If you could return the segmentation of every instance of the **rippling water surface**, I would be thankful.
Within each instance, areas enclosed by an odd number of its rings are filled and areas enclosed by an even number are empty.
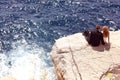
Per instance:
[[[8,75],[12,75],[13,76],[19,80],[30,80],[30,76],[34,73],[35,75],[34,79],[37,80],[42,79],[43,74],[46,72],[47,77],[45,78],[48,80],[55,80],[56,78],[54,72],[52,63],[49,54],[56,39],[60,38],[61,37],[83,31],[86,29],[91,29],[95,28],[96,25],[105,25],[109,26],[110,30],[115,31],[120,29],[120,1],[118,0],[0,0],[0,77]],[[15,75],[17,71],[18,75]],[[22,77],[25,75],[27,77]]]

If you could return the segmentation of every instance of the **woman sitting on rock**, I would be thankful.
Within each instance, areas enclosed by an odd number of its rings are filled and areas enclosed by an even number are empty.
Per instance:
[[[109,26],[103,26],[102,30],[103,28],[103,35],[104,41],[110,43],[110,33],[108,27]],[[108,41],[105,40],[108,39]]]

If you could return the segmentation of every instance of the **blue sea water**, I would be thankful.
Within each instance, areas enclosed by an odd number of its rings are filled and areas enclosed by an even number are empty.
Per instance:
[[[90,29],[88,30],[94,29],[96,25],[101,25],[101,26],[105,25],[109,26],[109,27],[111,31],[115,31],[120,29],[120,1],[118,0],[0,0],[0,77],[7,75],[11,75],[15,77],[19,80],[30,80],[28,77],[33,74],[28,73],[29,70],[25,70],[29,68],[36,72],[36,77],[33,79],[39,80],[44,72],[48,73],[47,74],[46,80],[55,80],[56,78],[55,76],[52,62],[50,58],[50,54],[49,54],[56,39],[65,36],[80,32],[82,32],[86,29]],[[33,63],[37,65],[35,70],[33,69],[31,59],[34,59]],[[25,73],[26,77],[23,77],[22,73]],[[19,72],[17,76],[16,77],[16,72]],[[38,79],[38,75],[40,78]]]

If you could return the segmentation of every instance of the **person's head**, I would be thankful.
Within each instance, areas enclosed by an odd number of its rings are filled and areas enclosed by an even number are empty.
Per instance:
[[[103,26],[102,30],[103,28],[103,32],[108,32],[109,31],[108,26]]]
[[[97,31],[101,30],[101,26],[99,25],[97,25],[96,28]]]

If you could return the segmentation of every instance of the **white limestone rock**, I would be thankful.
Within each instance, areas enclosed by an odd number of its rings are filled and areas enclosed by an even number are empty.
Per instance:
[[[112,43],[105,46],[101,45],[98,47],[92,47],[89,45],[87,43],[84,37],[81,33],[77,33],[73,35],[71,35],[61,38],[57,40],[56,41],[50,54],[55,68],[58,79],[59,80],[120,80],[120,31],[115,31],[117,32],[110,32],[110,42]]]

